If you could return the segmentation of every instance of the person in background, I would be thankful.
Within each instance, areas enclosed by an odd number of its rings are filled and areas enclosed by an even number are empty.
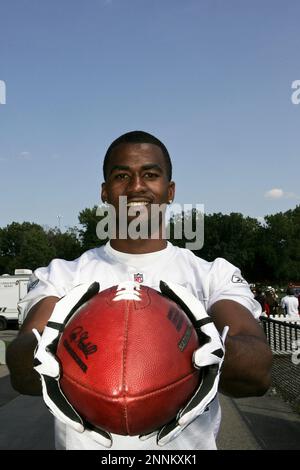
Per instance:
[[[297,298],[294,294],[294,292],[293,288],[289,287],[288,287],[286,291],[286,296],[283,297],[281,301],[281,308],[285,311],[285,315],[288,319],[292,319],[299,318],[299,303]]]
[[[274,288],[270,286],[268,286],[265,292],[265,296],[266,312],[268,316],[274,316],[277,314],[278,306],[278,298]]]
[[[257,302],[261,305],[262,311],[267,313],[268,307],[267,309],[266,302],[266,297],[264,293],[260,287],[258,285],[256,288],[256,293],[255,297],[254,297]]]

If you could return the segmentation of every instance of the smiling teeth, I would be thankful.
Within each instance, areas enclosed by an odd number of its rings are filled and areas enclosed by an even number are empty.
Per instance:
[[[131,202],[127,203],[127,207],[138,206],[144,206],[148,205],[148,202],[142,201],[144,202],[140,201],[142,202]]]

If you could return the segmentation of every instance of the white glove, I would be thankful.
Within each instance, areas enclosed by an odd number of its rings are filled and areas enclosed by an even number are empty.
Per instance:
[[[84,420],[73,407],[64,394],[60,386],[60,364],[56,357],[57,344],[66,324],[79,307],[89,300],[99,292],[99,284],[95,282],[92,284],[82,284],[72,289],[67,295],[57,302],[45,328],[41,336],[36,329],[32,330],[36,337],[38,342],[34,355],[34,368],[39,374],[41,378],[43,398],[45,403],[54,416],[64,423],[70,426],[76,431],[86,435],[105,447],[111,447],[112,443],[112,439],[109,433],[94,426]]]
[[[203,370],[200,384],[190,401],[180,410],[174,420],[161,428],[157,433],[157,443],[158,445],[162,446],[168,443],[176,437],[193,421],[206,410],[208,406],[217,394],[221,368],[223,363],[225,352],[224,343],[229,327],[224,327],[221,337],[212,320],[208,315],[200,301],[185,288],[179,285],[169,282],[168,283],[161,281],[160,286],[161,293],[177,303],[185,312],[193,324],[199,338],[201,346],[194,353],[193,358],[194,368]],[[156,433],[152,433],[148,435],[140,436],[140,439],[146,439],[152,436]]]

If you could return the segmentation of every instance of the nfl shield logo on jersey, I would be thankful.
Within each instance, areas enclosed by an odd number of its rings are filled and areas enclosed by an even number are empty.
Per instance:
[[[135,273],[137,274],[134,274],[134,281],[140,283],[144,282],[143,281],[143,274],[139,273]]]

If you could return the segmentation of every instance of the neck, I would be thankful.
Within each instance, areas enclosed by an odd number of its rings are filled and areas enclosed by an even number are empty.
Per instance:
[[[126,253],[137,254],[143,254],[150,253],[158,251],[165,249],[167,245],[167,241],[164,239],[140,239],[136,240],[128,239],[111,239],[110,242],[112,248],[118,251]]]

